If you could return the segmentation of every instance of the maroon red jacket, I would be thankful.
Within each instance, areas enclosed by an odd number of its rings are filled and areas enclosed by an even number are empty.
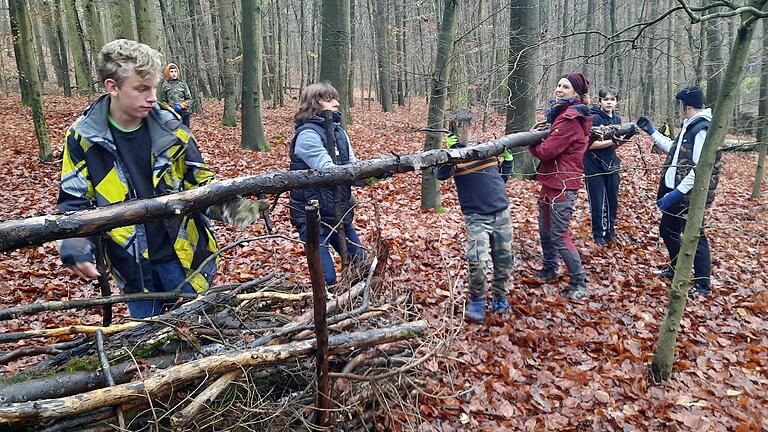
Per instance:
[[[529,146],[529,151],[541,161],[537,173],[537,179],[542,185],[540,196],[555,199],[562,195],[563,190],[577,190],[581,188],[584,169],[583,163],[584,155],[588,147],[589,135],[589,130],[592,124],[592,118],[589,108],[579,102],[574,102],[561,106],[550,128],[550,135],[537,146]]]

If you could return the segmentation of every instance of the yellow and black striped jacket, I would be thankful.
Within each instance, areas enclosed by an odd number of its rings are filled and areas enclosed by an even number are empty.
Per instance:
[[[108,123],[110,95],[104,95],[94,102],[68,130],[64,149],[58,205],[60,211],[75,211],[95,206],[100,207],[129,200],[136,197],[125,167],[118,154]],[[145,120],[151,137],[152,179],[156,195],[163,195],[197,187],[216,180],[203,160],[193,136],[180,122],[178,115],[156,105]],[[143,277],[148,261],[148,249],[144,224],[114,228],[107,232],[106,253],[116,284],[127,293],[144,291]],[[163,221],[180,262],[188,274],[217,250],[210,220],[200,212],[193,212]],[[216,262],[212,260],[189,282],[198,293],[207,289],[216,271]]]

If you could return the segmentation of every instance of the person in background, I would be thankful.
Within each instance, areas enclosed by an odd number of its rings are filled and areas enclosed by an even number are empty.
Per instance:
[[[541,161],[537,173],[537,180],[541,185],[538,199],[539,217],[539,230],[543,259],[543,265],[538,277],[544,280],[552,280],[558,278],[558,263],[560,257],[564,260],[570,277],[570,286],[561,292],[564,297],[578,300],[588,296],[586,279],[579,253],[572,242],[569,225],[577,193],[582,184],[584,154],[589,144],[589,134],[592,123],[592,116],[588,107],[589,101],[588,92],[590,83],[580,72],[572,72],[560,78],[554,92],[555,99],[551,101],[547,114],[547,121],[550,125],[550,134],[539,144],[529,146],[530,152]]]
[[[158,101],[171,107],[174,111],[180,115],[183,124],[189,129],[190,124],[190,115],[189,108],[192,101],[190,91],[188,85],[181,78],[180,70],[177,65],[173,63],[169,63],[165,69],[165,78],[162,82],[158,97]]]
[[[656,129],[652,121],[646,116],[639,117],[636,124],[651,136],[655,145],[668,154],[662,172],[656,204],[662,212],[660,224],[660,234],[667,248],[670,259],[670,263],[661,274],[672,281],[681,243],[681,236],[685,228],[696,172],[696,168],[712,117],[711,108],[704,108],[704,94],[701,88],[695,85],[684,87],[676,96],[683,119],[680,133],[675,140],[669,138]],[[702,228],[697,245],[694,260],[694,292],[706,296],[711,294],[710,274],[711,270],[711,259],[708,239]],[[718,151],[710,180],[706,203],[707,207],[714,201],[716,188],[719,180],[720,156]]]
[[[466,233],[466,256],[469,280],[468,286],[469,298],[466,319],[479,324],[485,321],[487,284],[486,273],[489,262],[493,263],[491,312],[506,315],[509,311],[507,284],[513,269],[514,259],[512,248],[512,229],[508,197],[505,187],[505,180],[500,172],[498,158],[493,156],[484,159],[451,165],[443,165],[438,168],[436,176],[440,181],[454,177],[459,202],[464,218]],[[475,125],[475,115],[468,109],[463,108],[457,110],[451,117],[451,130],[456,132],[446,138],[447,148],[461,148],[478,144],[472,140]]]
[[[598,246],[606,246],[606,242],[616,242],[615,227],[617,213],[620,175],[620,160],[615,152],[620,142],[612,137],[605,137],[591,142],[584,158],[584,172],[591,213],[591,220],[593,240]],[[591,108],[592,118],[592,126],[598,126],[617,125],[621,124],[621,118],[614,112],[619,98],[618,90],[611,85],[600,89],[598,93],[599,106]]]
[[[203,159],[194,138],[175,113],[158,105],[155,89],[161,75],[161,54],[147,45],[130,40],[120,39],[105,44],[97,58],[97,74],[108,92],[92,103],[66,132],[57,209],[65,212],[105,206],[130,200],[153,197],[195,188],[216,181]],[[175,291],[184,281],[181,291],[192,293],[207,290],[217,270],[217,260],[207,260],[218,250],[209,217],[243,228],[257,221],[264,204],[247,199],[237,198],[223,204],[161,220],[109,229],[102,242],[112,275],[123,293],[162,292]],[[87,238],[70,238],[58,243],[61,261],[76,274],[87,279],[96,279],[99,275],[95,262],[96,244]],[[154,300],[140,300],[126,303],[132,318],[144,318],[162,313],[169,304]]]

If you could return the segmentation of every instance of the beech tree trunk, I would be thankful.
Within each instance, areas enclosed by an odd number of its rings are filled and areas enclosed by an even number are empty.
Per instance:
[[[760,82],[759,103],[757,122],[758,127],[757,140],[759,147],[758,160],[751,198],[759,198],[764,176],[766,154],[768,151],[768,19],[762,19],[763,36],[761,74]]]
[[[87,0],[83,3],[88,32],[88,38],[92,62],[95,66],[97,55],[105,43],[104,32],[102,28],[102,19],[100,18],[99,9],[102,3],[98,3],[94,0]]]
[[[446,0],[444,4],[443,16],[438,35],[438,46],[434,69],[432,74],[431,85],[431,92],[429,102],[427,127],[433,130],[440,130],[444,128],[445,116],[445,102],[448,91],[448,75],[450,68],[449,60],[452,55],[454,40],[454,31],[457,20],[457,0]],[[439,192],[438,182],[435,176],[435,170],[431,168],[422,171],[421,190],[421,208],[437,209],[441,207],[441,200]],[[427,132],[424,149],[427,151],[440,148],[441,144],[442,132]]]
[[[350,0],[323,0],[322,5],[322,42],[320,56],[320,81],[328,81],[337,89],[345,123],[350,113],[349,107],[346,103],[348,96],[349,67],[350,51]]]
[[[236,46],[234,30],[234,13],[232,0],[218,0],[219,19],[218,22],[220,28],[221,36],[223,60],[222,69],[222,74],[224,91],[224,110],[221,122],[223,126],[233,127],[237,125],[236,114],[237,104],[236,97],[235,66],[233,62],[236,56]]]
[[[69,46],[71,50],[73,59],[76,81],[78,93],[86,95],[93,93],[92,82],[88,60],[87,51],[85,47],[83,30],[79,20],[77,9],[75,4],[75,0],[63,0],[65,8],[67,22]]]
[[[69,57],[63,29],[62,16],[59,0],[51,0],[51,10],[55,34],[58,44],[58,48],[61,60],[62,76],[63,81],[64,95],[68,97],[72,96],[71,80],[69,70]]]
[[[386,0],[376,0],[376,10],[375,31],[376,53],[379,76],[380,101],[384,112],[393,112],[394,108],[392,100],[391,71],[390,58],[387,43],[387,23]]]
[[[110,0],[110,7],[112,23],[113,38],[118,39],[122,38],[135,40],[136,38],[133,22],[133,12],[131,4],[131,0]]]
[[[681,246],[670,291],[667,311],[660,329],[656,350],[651,367],[651,374],[656,381],[667,381],[672,373],[676,338],[680,328],[680,324],[687,301],[695,252],[701,230],[709,185],[716,154],[725,138],[734,103],[738,96],[739,87],[757,20],[750,13],[743,13],[741,22],[721,84],[712,120],[696,168],[696,175],[686,225],[681,241]],[[760,11],[765,6],[768,0],[751,0],[746,4]]]
[[[133,0],[136,19],[137,36],[139,41],[148,45],[153,48],[160,50],[160,41],[154,5],[152,0]]]
[[[262,39],[261,16],[261,0],[242,0],[243,77],[242,92],[242,119],[241,148],[257,151],[266,151],[267,142],[264,132],[261,108],[262,94],[261,90],[262,72]]]

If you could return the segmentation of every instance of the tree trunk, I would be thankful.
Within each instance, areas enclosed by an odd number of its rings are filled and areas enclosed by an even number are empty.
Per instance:
[[[443,18],[439,30],[437,42],[438,46],[434,69],[431,82],[432,88],[429,101],[427,127],[434,130],[440,130],[444,128],[445,101],[448,90],[448,83],[449,61],[452,56],[454,41],[454,31],[457,19],[457,0],[446,0],[444,4]],[[437,209],[441,208],[441,201],[438,184],[435,175],[435,169],[431,168],[422,171],[421,192],[421,208]],[[442,134],[439,132],[427,132],[424,149],[429,150],[440,148]]]
[[[261,151],[267,150],[267,142],[264,132],[261,109],[262,96],[261,92],[262,70],[262,38],[261,15],[261,0],[242,0],[242,28],[243,58],[242,111],[241,147],[248,150]]]
[[[395,110],[392,101],[391,74],[391,69],[389,53],[387,45],[387,25],[386,0],[376,0],[376,10],[375,31],[376,53],[379,76],[380,101],[384,112],[391,112]]]
[[[19,14],[19,7],[15,2],[17,0],[8,0],[9,19],[14,51],[14,57],[16,61],[21,97],[21,102],[25,105],[30,106],[32,102],[32,98],[30,84],[30,76],[29,65],[33,62],[32,58],[28,59],[24,57],[25,53],[23,45],[24,41],[20,31],[21,20],[26,22],[26,14]]]
[[[12,28],[17,27],[17,36],[22,54],[21,58],[17,58],[17,67],[20,75],[25,74],[27,78],[31,109],[39,151],[39,161],[49,162],[53,159],[45,122],[41,92],[41,84],[34,59],[32,33],[28,17],[26,0],[9,0],[9,14]]]
[[[199,49],[200,43],[199,38],[197,17],[198,11],[194,0],[187,0],[187,6],[190,16],[190,31],[192,46],[187,48],[192,50],[192,67],[195,71],[196,86],[200,89],[196,97],[192,100],[191,111],[197,113],[202,113],[202,96],[211,97],[208,91],[200,72],[202,70],[200,62]],[[204,68],[209,74],[208,68]]]
[[[100,3],[98,4],[93,0],[86,0],[84,3],[84,7],[85,17],[89,33],[88,38],[91,56],[91,62],[95,65],[98,54],[105,42],[104,32],[102,28],[102,20],[100,17],[99,11]]]
[[[759,104],[757,122],[758,129],[757,136],[757,141],[759,144],[759,151],[758,160],[751,198],[757,198],[760,196],[762,183],[763,183],[766,154],[768,151],[768,19],[762,19],[762,25],[763,31],[762,62],[760,76]]]
[[[139,41],[159,50],[160,48],[160,37],[157,29],[158,27],[154,7],[153,0],[134,0],[134,9],[136,20],[137,36]]]
[[[585,31],[587,32],[584,37],[583,55],[584,57],[584,68],[583,72],[586,77],[594,82],[597,82],[597,77],[593,75],[593,71],[591,65],[592,61],[590,57],[592,54],[592,34],[588,31],[594,30],[595,12],[595,0],[587,0],[587,10],[586,17],[589,17],[585,20]]]
[[[289,190],[347,185],[371,177],[378,177],[389,172],[399,173],[434,167],[439,165],[477,160],[499,154],[504,150],[538,143],[548,135],[548,131],[536,132],[523,132],[505,136],[493,141],[464,149],[438,149],[410,155],[390,156],[317,170],[285,171],[271,172],[253,176],[224,180],[193,189],[149,199],[134,200],[105,207],[80,211],[73,213],[41,216],[24,219],[0,222],[0,252],[59,239],[75,237],[84,237],[102,231],[146,221],[164,219],[197,210],[205,209],[215,204],[229,201],[238,197],[265,194],[278,194]]]
[[[726,67],[712,119],[696,168],[696,177],[686,224],[682,239],[670,292],[667,311],[659,333],[656,350],[651,367],[651,374],[656,381],[667,381],[672,373],[676,339],[687,300],[688,290],[695,252],[701,230],[709,185],[716,154],[726,135],[733,105],[738,95],[743,72],[757,19],[749,13],[743,13],[741,24]],[[747,5],[759,10],[763,9],[768,0],[750,0]]]
[[[85,95],[93,93],[92,83],[86,48],[85,47],[83,30],[79,20],[75,0],[63,0],[66,14],[69,44],[72,54],[78,93]]]
[[[61,58],[62,74],[64,89],[64,95],[68,97],[72,96],[71,81],[69,71],[69,58],[65,39],[60,6],[60,0],[52,0],[52,14],[55,31],[58,44],[58,48]]]
[[[397,84],[397,100],[399,106],[405,106],[405,82],[404,78],[405,64],[405,49],[404,40],[405,36],[404,19],[405,11],[404,6],[399,0],[395,0],[394,3],[395,7],[394,9],[396,25],[396,62]]]
[[[508,134],[521,131],[526,131],[536,123],[536,74],[538,54],[538,50],[534,48],[538,39],[538,6],[535,0],[512,0],[510,7],[509,56],[508,72],[509,103],[507,107],[505,133]],[[526,147],[513,152],[513,168],[516,175],[520,175],[525,178],[535,173],[534,158]]]
[[[702,24],[706,26],[706,63],[705,67],[707,76],[706,83],[706,92],[705,101],[706,105],[714,108],[719,90],[720,84],[723,78],[722,70],[724,65],[722,52],[723,42],[723,33],[725,30],[722,23],[723,19],[714,19]],[[720,11],[721,7],[710,9],[710,13],[714,13]],[[708,0],[707,3],[713,3],[715,0]]]
[[[29,17],[29,24],[30,24],[34,42],[35,53],[37,62],[37,67],[39,80],[42,84],[49,80],[45,59],[42,40],[41,41],[42,36],[39,27],[39,14],[35,14]]]
[[[355,0],[350,0],[350,19],[349,23],[350,33],[350,54],[349,69],[347,87],[347,96],[346,105],[350,110],[355,104],[354,94],[355,92],[355,67],[358,61],[356,54],[356,29]]]
[[[224,110],[221,122],[223,126],[233,127],[237,125],[236,114],[237,105],[236,96],[235,67],[233,63],[236,56],[236,51],[234,31],[234,10],[231,0],[218,0],[219,16],[218,25],[219,23],[221,33],[222,51],[224,59],[222,64],[224,89]]]
[[[135,40],[136,38],[133,22],[133,9],[131,4],[131,0],[110,0],[110,7],[112,23],[113,37],[114,39],[118,39],[122,38]]]
[[[349,63],[350,53],[350,27],[349,0],[324,0],[322,4],[322,42],[320,60],[320,80],[329,82],[339,91],[339,102],[343,104],[348,98]],[[345,103],[342,107],[344,122],[349,115],[349,108]]]
[[[56,77],[56,81],[58,86],[63,88],[65,82],[63,69],[68,68],[62,62],[57,36],[57,20],[54,16],[50,6],[47,1],[38,1],[34,6],[41,8],[42,12],[40,16],[43,25],[46,30],[44,32],[52,63]]]

